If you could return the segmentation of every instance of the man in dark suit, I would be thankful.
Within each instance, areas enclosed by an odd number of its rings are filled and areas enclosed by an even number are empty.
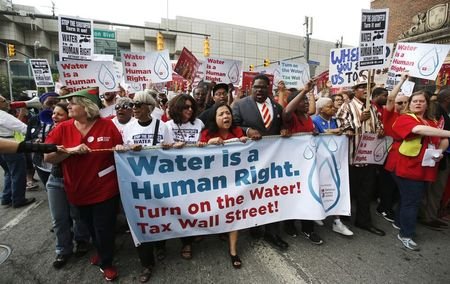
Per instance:
[[[281,130],[282,122],[281,116],[282,112],[282,107],[269,97],[269,80],[267,76],[261,74],[255,77],[252,82],[251,96],[246,97],[238,101],[234,104],[232,109],[234,122],[243,129],[248,137],[254,140],[260,139],[264,136],[271,135],[279,135]],[[273,223],[265,226],[265,230],[264,239],[279,249],[287,249],[288,245],[278,234],[279,230],[279,223]],[[258,228],[252,228],[251,233],[254,236],[260,232]]]

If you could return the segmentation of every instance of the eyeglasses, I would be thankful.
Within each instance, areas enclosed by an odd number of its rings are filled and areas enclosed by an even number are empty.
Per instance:
[[[396,102],[397,105],[401,105],[406,104],[408,103],[405,101],[403,102]]]
[[[149,105],[148,103],[140,102],[141,101],[137,101],[135,102],[130,104],[131,107],[139,108],[143,105]]]
[[[115,110],[126,109],[131,109],[133,105],[132,103],[126,103],[122,104],[119,104],[121,105],[117,104],[115,106]]]
[[[183,108],[184,109],[182,110],[193,109],[193,106],[191,105],[184,105]]]

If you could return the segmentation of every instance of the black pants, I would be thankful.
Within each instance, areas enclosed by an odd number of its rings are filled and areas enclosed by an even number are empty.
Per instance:
[[[138,254],[139,259],[142,267],[150,267],[154,266],[156,262],[155,263],[154,249],[157,248],[164,248],[165,246],[165,240],[161,241],[151,242],[140,243],[142,244],[137,247],[136,247]]]
[[[100,267],[104,268],[112,266],[114,254],[115,230],[115,226],[119,203],[119,195],[99,203],[86,206],[78,206],[81,220],[86,224],[91,234],[93,242],[101,261]]]
[[[380,202],[378,207],[378,211],[383,212],[393,212],[393,208],[394,204],[398,201],[399,197],[399,192],[396,184],[392,176],[392,174],[383,168],[380,171],[380,181],[379,192]]]
[[[356,214],[355,225],[363,227],[367,227],[372,226],[371,216],[370,211],[370,204],[374,190],[374,186],[376,175],[376,170],[374,165],[369,165],[360,167],[350,166],[349,177],[350,175],[350,189],[351,195],[356,202]]]
[[[301,224],[301,228],[302,232],[309,234],[313,232],[314,230],[314,221],[310,220],[300,220]],[[283,222],[286,224],[284,225],[290,226],[294,226],[295,222],[295,220],[287,220]]]

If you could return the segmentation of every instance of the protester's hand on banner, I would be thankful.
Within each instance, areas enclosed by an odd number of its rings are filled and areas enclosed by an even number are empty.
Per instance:
[[[167,150],[171,148],[172,148],[173,144],[162,143],[161,145],[162,149]]]
[[[178,141],[180,142],[177,142],[173,144],[173,148],[179,149],[183,148],[186,144],[186,142]]]
[[[75,147],[69,148],[67,148],[67,153],[72,155],[73,154],[85,154],[91,152],[91,150],[88,146],[83,143]]]
[[[60,153],[64,153],[68,154],[69,153],[67,149],[63,146],[61,145],[57,145],[57,152]]]
[[[281,137],[283,137],[288,138],[292,136],[292,133],[287,129],[281,129],[280,133]]]
[[[209,144],[206,142],[198,142],[197,145],[199,147],[204,147]]]
[[[142,145],[137,144],[134,144],[130,145],[116,145],[114,148],[115,151],[120,152],[126,152],[131,150],[132,151],[141,151],[142,149]]]
[[[262,138],[262,137],[258,130],[252,129],[253,128],[248,128],[247,132],[247,136],[251,139],[254,140],[258,140]]]
[[[247,136],[243,136],[238,139],[243,143],[246,143],[248,139],[248,137]]]
[[[220,137],[214,137],[216,138],[211,138],[208,142],[208,144],[213,145],[222,145],[224,144],[224,140]]]

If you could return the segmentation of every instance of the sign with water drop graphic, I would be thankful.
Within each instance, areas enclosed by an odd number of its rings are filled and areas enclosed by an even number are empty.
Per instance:
[[[218,83],[227,83],[225,84],[231,83],[234,85],[238,85],[239,83],[242,70],[242,62],[237,60],[208,57],[205,61],[206,66],[204,79],[207,81],[210,81]]]
[[[119,82],[115,70],[114,63],[110,61],[65,61],[63,62],[57,62],[58,69],[60,77],[60,82],[72,92],[91,87],[99,87],[100,93],[104,92],[119,91]]]
[[[391,76],[405,72],[409,72],[409,76],[430,80],[435,80],[444,61],[450,49],[450,45],[415,43],[398,43],[391,62],[389,69]]]

